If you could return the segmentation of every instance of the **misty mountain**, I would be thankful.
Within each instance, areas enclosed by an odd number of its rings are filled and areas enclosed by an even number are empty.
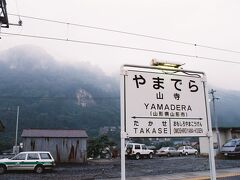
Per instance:
[[[19,123],[19,135],[23,128],[41,128],[86,129],[90,136],[97,135],[100,127],[105,126],[119,126],[120,122],[119,117],[120,112],[119,91],[119,83],[116,78],[105,75],[101,69],[86,62],[80,63],[77,65],[69,65],[57,62],[53,57],[43,50],[37,47],[31,46],[19,46],[0,53],[0,118],[6,127],[5,131],[1,136],[10,140],[14,139],[17,106],[20,106]]]
[[[51,56],[41,48],[28,45],[12,48],[0,53],[0,119],[4,124],[6,128],[4,133],[0,133],[0,139],[10,143],[14,142],[15,134],[15,129],[17,106],[20,106],[19,123],[19,136],[24,128],[39,128],[86,129],[89,136],[97,136],[100,127],[107,126],[120,126],[120,120],[119,78],[105,75],[101,69],[86,62],[79,63],[74,65],[70,65],[58,62]],[[217,89],[216,96],[221,99],[216,100],[216,109],[219,127],[240,127],[240,92],[236,91],[230,91]]]

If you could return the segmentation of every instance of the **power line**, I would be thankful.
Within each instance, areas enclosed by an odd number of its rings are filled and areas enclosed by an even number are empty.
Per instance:
[[[36,20],[49,22],[62,24],[75,26],[87,28],[100,30],[105,31],[111,32],[124,34],[138,36],[147,38],[163,40],[163,41],[167,41],[176,43],[180,43],[188,45],[194,45],[196,44],[180,41],[174,40],[158,37],[147,35],[142,34],[134,33],[123,31],[111,29],[104,28],[95,26],[91,26],[82,24],[71,23],[62,21],[46,19],[46,18],[33,17],[31,16],[19,15],[24,18],[32,19]],[[8,13],[8,15],[17,16],[16,14]]]
[[[48,97],[32,96],[0,96],[0,99],[14,99],[14,100],[18,99],[22,99],[29,100],[29,99],[36,100],[78,100],[78,98],[76,97],[71,96],[65,97],[58,96],[54,97]],[[101,96],[103,97],[97,96],[93,96],[92,98],[88,97],[82,97],[81,99],[86,101],[97,100],[107,100],[105,99],[112,100],[116,100],[114,99],[120,100],[120,97],[118,96],[105,96],[107,97]]]
[[[240,64],[240,62],[236,61],[232,61],[221,59],[208,57],[202,56],[198,56],[186,54],[179,53],[173,52],[163,51],[150,49],[133,47],[127,46],[118,45],[114,44],[98,43],[99,42],[85,41],[77,40],[60,38],[54,37],[45,36],[33,35],[25,34],[13,33],[1,32],[1,34],[17,36],[32,38],[45,39],[50,40],[63,41],[77,43],[93,45],[101,46],[118,48],[125,49],[140,51],[157,53],[164,54],[179,56],[191,58],[194,58],[207,60],[221,62],[237,64]]]
[[[175,43],[187,45],[204,48],[211,49],[215,50],[228,52],[240,54],[240,51],[237,51],[223,48],[219,48],[211,46],[204,45],[193,43],[182,41],[175,40],[167,38],[165,38],[154,36],[143,34],[129,32],[117,30],[100,27],[96,26],[92,26],[81,24],[65,22],[64,21],[52,20],[49,19],[36,17],[16,14],[10,13],[8,13],[8,15],[15,16],[20,16],[24,18],[32,19],[36,20],[49,22],[62,24],[75,26],[87,28],[99,30],[123,34],[130,35],[147,38],[155,39]]]

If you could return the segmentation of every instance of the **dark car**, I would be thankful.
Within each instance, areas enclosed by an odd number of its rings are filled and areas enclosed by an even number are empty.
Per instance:
[[[222,146],[221,151],[221,153],[225,156],[239,156],[240,154],[240,139],[232,139],[228,141]]]

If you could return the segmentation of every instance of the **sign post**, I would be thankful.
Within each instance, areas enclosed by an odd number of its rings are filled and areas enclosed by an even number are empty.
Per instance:
[[[121,180],[125,180],[126,175],[125,174],[125,139],[127,138],[126,134],[125,125],[125,118],[126,120],[125,113],[126,109],[125,100],[126,96],[125,98],[126,91],[125,93],[125,79],[124,77],[126,76],[125,71],[126,70],[122,69],[121,74],[120,84],[121,90],[121,100],[120,98],[121,104],[121,130],[120,134],[121,142]]]
[[[215,165],[214,158],[212,140],[212,135],[210,111],[207,96],[206,78],[204,73],[179,69],[171,69],[155,67],[128,65],[124,65],[121,69],[121,179],[125,180],[125,138],[130,137],[209,137],[209,142],[210,158],[211,180],[216,179]]]

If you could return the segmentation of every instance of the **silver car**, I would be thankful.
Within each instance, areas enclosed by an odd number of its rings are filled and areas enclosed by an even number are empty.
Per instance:
[[[174,156],[179,156],[180,155],[180,151],[179,153],[176,148],[172,147],[164,147],[160,148],[160,149],[156,151],[156,155],[160,156],[158,157],[163,156],[169,156],[167,157]]]
[[[178,148],[178,152],[180,153],[180,157],[182,155],[187,155],[185,156],[190,155],[194,155],[192,154],[197,155],[198,155],[198,150],[193,148],[194,147],[188,146],[182,146]]]

